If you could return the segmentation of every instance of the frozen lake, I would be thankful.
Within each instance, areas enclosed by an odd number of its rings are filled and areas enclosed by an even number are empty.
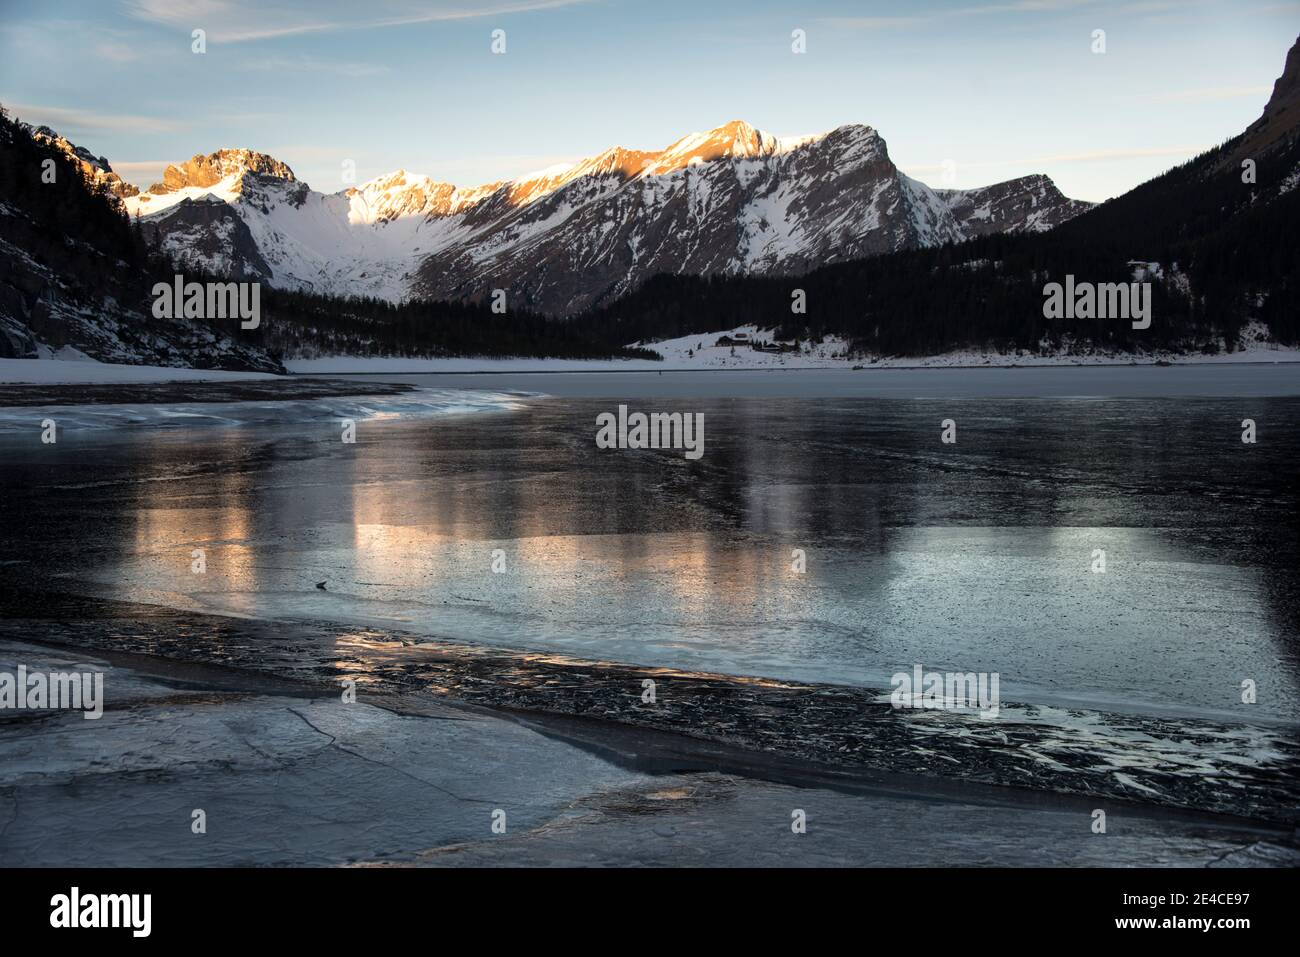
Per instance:
[[[494,412],[359,421],[356,444],[344,444],[332,415],[286,406],[283,414],[216,428],[68,429],[56,445],[41,445],[37,428],[0,435],[0,480],[10,517],[0,567],[6,586],[51,588],[229,615],[355,623],[459,641],[635,664],[887,688],[891,674],[913,668],[999,673],[1003,698],[1040,703],[1076,703],[1122,712],[1293,720],[1300,716],[1295,462],[1300,448],[1300,400],[1276,397],[1297,374],[1268,367],[1219,367],[1210,378],[1255,383],[1255,397],[1162,399],[783,397],[662,398],[657,391],[672,375],[489,377],[493,388],[551,391]],[[598,450],[594,418],[616,407],[592,388],[627,397],[636,409],[704,414],[707,451],[697,462],[677,452]],[[971,370],[926,372],[958,392],[963,377],[998,374],[1003,382],[1048,374],[1086,392],[1091,375],[1205,375],[1200,369]],[[817,393],[832,381],[881,381],[899,372],[753,374]],[[1258,444],[1241,443],[1241,420],[1257,421]],[[940,443],[940,422],[957,424],[957,444]],[[1258,687],[1257,704],[1241,703],[1244,680]],[[190,570],[195,548],[204,549],[205,573]],[[1097,549],[1105,551],[1105,573],[1094,572]],[[704,373],[702,390],[727,373]]]

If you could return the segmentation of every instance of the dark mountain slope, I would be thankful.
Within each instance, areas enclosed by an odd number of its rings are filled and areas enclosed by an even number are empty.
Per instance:
[[[753,323],[791,335],[847,334],[857,349],[867,354],[922,355],[969,347],[1008,351],[1204,349],[1233,348],[1247,322],[1258,319],[1282,343],[1300,341],[1298,285],[1300,281],[1300,107],[1296,105],[1300,59],[1294,47],[1263,116],[1242,134],[1118,198],[1038,235],[992,235],[956,245],[898,253],[829,266],[796,279],[657,277],[639,291],[581,320],[592,328],[616,327],[631,342]],[[1043,286],[1072,275],[1079,281],[1124,282],[1133,280],[1132,259],[1161,264],[1153,283],[1152,327],[1136,331],[1123,319],[1045,319]],[[791,289],[807,292],[807,316],[791,315]],[[1244,182],[1241,159],[1254,159],[1256,182]]]
[[[47,131],[37,131],[14,121],[0,107],[0,357],[40,357],[68,347],[97,360],[137,364],[272,371],[282,371],[280,363],[257,346],[231,338],[230,332],[193,319],[156,319],[152,314],[153,281],[170,273],[170,263],[150,261],[148,248],[121,208],[108,177],[87,175],[84,164]],[[53,181],[42,174],[52,168]]]

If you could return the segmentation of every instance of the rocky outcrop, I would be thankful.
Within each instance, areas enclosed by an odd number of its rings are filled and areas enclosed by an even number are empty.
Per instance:
[[[101,183],[109,193],[121,199],[137,195],[139,191],[137,187],[124,181],[113,171],[106,158],[94,156],[90,151],[72,143],[45,125],[34,129],[31,134],[33,139],[57,149],[78,165],[88,180],[93,183]]]
[[[1065,197],[1048,176],[1039,174],[1019,178],[990,186],[961,190],[937,190],[967,235],[983,235],[999,232],[1041,232],[1052,228],[1088,210],[1094,204]]]
[[[270,156],[246,149],[224,149],[205,155],[198,155],[179,165],[168,165],[164,171],[162,182],[151,186],[147,192],[156,195],[163,195],[188,187],[205,187],[212,186],[230,177],[248,174],[269,176],[290,181],[296,181],[293,172],[287,165]]]
[[[69,153],[67,141],[47,130],[35,130],[0,115],[0,358],[38,358],[59,354],[120,363],[282,372],[282,365],[251,339],[240,343],[216,326],[195,318],[158,319],[151,314],[153,280],[138,236],[122,216],[120,205],[91,187],[94,178],[60,175],[48,182],[30,173],[61,154],[77,165],[62,165],[62,170],[85,169],[90,160]],[[206,227],[208,236],[219,223],[240,224],[239,215],[221,202]],[[108,165],[95,160],[95,169],[105,172]]]
[[[274,272],[261,255],[245,221],[231,205],[209,194],[198,199],[186,199],[168,209],[160,217],[141,221],[142,233],[147,241],[157,243],[179,267],[209,274],[230,280],[271,280]]]

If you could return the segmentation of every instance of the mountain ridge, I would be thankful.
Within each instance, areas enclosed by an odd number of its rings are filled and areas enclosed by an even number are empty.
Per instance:
[[[329,194],[312,190],[277,159],[250,149],[222,149],[167,168],[162,182],[122,201],[170,255],[185,265],[289,288],[331,294],[361,293],[397,302],[413,297],[480,303],[502,288],[510,304],[550,315],[571,315],[619,297],[662,270],[678,270],[695,274],[795,274],[826,262],[966,239],[993,230],[1049,229],[1090,206],[1064,197],[1044,175],[963,191],[934,190],[896,169],[877,130],[852,123],[812,136],[779,138],[737,119],[715,129],[685,135],[657,152],[615,146],[565,167],[465,188],[400,169]],[[240,234],[242,247],[220,256],[220,238],[209,235],[216,216],[190,203],[209,194],[233,207],[246,230],[223,217],[226,235]]]

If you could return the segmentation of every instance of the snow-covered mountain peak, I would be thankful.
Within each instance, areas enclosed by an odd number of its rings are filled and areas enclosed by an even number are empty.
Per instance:
[[[661,152],[646,172],[652,176],[675,171],[687,166],[724,158],[754,158],[771,155],[778,150],[779,140],[769,133],[759,130],[743,120],[733,120],[712,130],[689,134],[676,141]]]
[[[838,156],[841,163],[858,163],[882,160],[889,161],[887,143],[873,127],[862,124],[845,124],[824,133],[797,140],[782,141],[782,151],[786,153],[817,152],[828,152]]]
[[[549,195],[583,177],[616,176],[626,181],[642,173],[660,154],[616,146],[571,165],[558,165],[519,177],[509,182],[508,200],[512,206],[523,206]]]
[[[374,178],[356,187],[351,187],[344,191],[350,195],[355,192],[371,193],[376,192],[384,192],[412,187],[416,187],[433,182],[430,178],[422,174],[414,174],[404,168],[400,168],[389,173]]]
[[[455,187],[449,184],[436,181],[425,175],[411,173],[403,168],[365,182],[358,187],[346,189],[343,193],[350,201],[350,221],[367,223],[384,222],[407,216],[446,215],[450,210]]]
[[[297,203],[308,188],[300,183],[287,165],[271,156],[248,149],[222,149],[209,154],[198,154],[181,164],[166,166],[162,182],[151,185],[146,192],[127,198],[125,202],[129,214],[145,216],[167,210],[186,200],[197,200],[209,194],[230,203],[242,199],[263,204],[282,198]]]
[[[162,195],[190,187],[204,187],[213,186],[225,180],[236,178],[241,179],[248,174],[273,177],[296,183],[296,177],[288,166],[275,158],[249,149],[222,149],[209,154],[198,154],[180,165],[168,165],[164,171],[163,181],[150,186],[148,192],[155,195]]]

